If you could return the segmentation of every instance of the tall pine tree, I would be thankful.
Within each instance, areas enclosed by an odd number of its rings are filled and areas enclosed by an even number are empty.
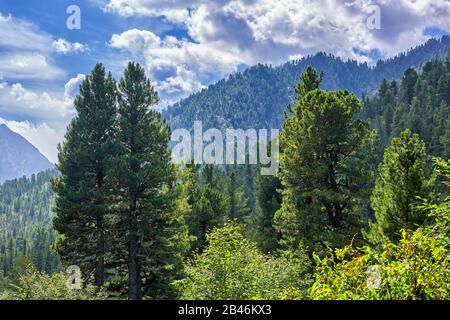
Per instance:
[[[107,184],[108,168],[115,142],[116,98],[116,84],[111,74],[107,75],[103,66],[99,63],[80,85],[80,91],[74,102],[77,114],[70,124],[67,131],[63,145],[59,149],[59,161],[57,167],[61,174],[60,178],[56,179],[53,186],[57,195],[55,208],[57,215],[54,220],[54,228],[60,233],[59,252],[64,261],[69,264],[75,264],[81,267],[84,274],[89,275],[94,274],[95,284],[99,287],[103,286],[105,278],[105,265],[107,225],[105,219],[108,209],[108,204],[106,198],[109,193]]]
[[[283,186],[281,209],[277,211],[275,219],[277,227],[282,232],[282,242],[289,247],[295,248],[302,244],[312,249],[319,245],[338,246],[348,242],[359,231],[360,214],[357,206],[367,194],[367,189],[371,174],[368,172],[366,155],[371,153],[370,144],[372,136],[368,123],[353,119],[362,106],[354,95],[344,91],[329,92],[318,89],[322,78],[313,68],[309,68],[301,77],[301,82],[296,89],[295,108],[288,108],[293,114],[286,116],[283,131],[280,136],[280,171],[279,176]]]
[[[173,269],[173,258],[178,255],[177,249],[180,242],[176,246],[172,241],[176,236],[174,232],[184,232],[183,219],[177,216],[174,197],[176,177],[169,147],[170,130],[161,117],[153,108],[159,101],[158,95],[145,74],[144,70],[139,64],[129,63],[119,84],[118,128],[119,154],[114,160],[114,197],[118,215],[116,248],[127,260],[128,298],[132,300],[140,299],[145,295],[156,298],[153,290],[158,290],[167,285],[163,271]]]

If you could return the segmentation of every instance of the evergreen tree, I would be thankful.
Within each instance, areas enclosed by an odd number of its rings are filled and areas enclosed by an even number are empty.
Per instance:
[[[279,178],[272,176],[265,176],[259,175],[257,179],[256,199],[257,205],[256,215],[254,220],[255,240],[260,250],[267,253],[270,252],[274,252],[278,247],[279,235],[274,225],[274,218],[276,211],[281,207],[281,196],[279,192],[282,187]]]
[[[118,127],[119,154],[114,158],[114,182],[113,186],[117,220],[116,247],[119,255],[125,257],[127,262],[128,298],[132,300],[140,299],[145,295],[158,299],[155,286],[158,282],[158,288],[167,287],[167,276],[162,273],[174,268],[174,259],[180,255],[178,249],[184,248],[184,242],[179,240],[182,238],[184,217],[180,217],[175,209],[176,198],[174,198],[176,177],[174,167],[171,163],[171,154],[168,146],[170,139],[170,129],[162,120],[160,114],[152,109],[159,101],[158,95],[145,74],[144,70],[139,64],[129,63],[119,84]],[[180,235],[173,234],[178,230]]]
[[[212,165],[208,165],[203,168],[200,175],[196,166],[190,165],[185,168],[183,176],[183,196],[187,201],[189,208],[186,221],[189,227],[189,231],[190,235],[195,237],[195,241],[192,244],[191,251],[202,251],[205,245],[207,232],[223,223],[226,215],[226,200],[219,188],[217,178],[218,172]],[[203,180],[203,185],[201,185],[200,180]]]
[[[367,156],[371,154],[370,144],[372,136],[367,123],[360,120],[354,120],[355,114],[361,110],[361,104],[355,96],[345,91],[328,92],[317,89],[322,77],[312,70],[302,75],[302,82],[298,85],[294,108],[291,115],[287,115],[280,138],[280,171],[279,176],[283,186],[282,195],[283,199],[281,208],[276,214],[275,220],[277,227],[282,233],[282,242],[292,248],[296,248],[303,242],[307,247],[312,248],[319,244],[338,246],[350,240],[358,231],[360,216],[357,207],[366,195],[370,176],[367,165]]]
[[[59,252],[66,263],[79,265],[85,275],[94,274],[96,286],[100,287],[104,285],[105,276],[106,236],[108,229],[106,218],[108,207],[107,197],[109,193],[107,181],[110,160],[114,150],[114,138],[116,114],[116,84],[110,73],[106,76],[105,69],[101,64],[97,64],[92,72],[83,82],[80,87],[80,91],[74,102],[77,114],[70,124],[67,131],[63,145],[59,149],[59,162],[57,166],[62,176],[54,181],[54,189],[57,195],[55,208],[57,215],[54,220],[54,227],[61,235],[59,246]]]
[[[229,175],[228,188],[228,218],[231,220],[235,220],[242,224],[246,222],[252,210],[249,207],[249,201],[247,197],[246,199],[245,193],[242,189],[240,182],[237,177],[237,167],[238,166],[234,165]]]
[[[368,241],[375,244],[387,241],[398,241],[401,237],[401,229],[413,230],[424,223],[427,217],[426,213],[418,207],[419,201],[417,197],[431,199],[435,185],[435,179],[431,172],[430,162],[426,154],[424,142],[419,139],[418,135],[406,130],[399,137],[392,139],[391,145],[385,151],[383,163],[379,165],[378,175],[370,202],[375,212],[375,223],[369,223],[369,231],[364,234]]]

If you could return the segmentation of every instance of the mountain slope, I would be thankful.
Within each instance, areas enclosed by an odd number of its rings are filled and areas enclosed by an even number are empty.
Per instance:
[[[30,176],[31,174],[40,172],[54,167],[55,166],[30,143],[24,138],[18,134],[12,131],[5,125],[2,124],[0,126],[0,182],[24,176]]]
[[[226,80],[222,80],[206,89],[183,100],[166,110],[163,114],[173,128],[192,128],[194,120],[202,120],[204,128],[225,128],[229,127],[242,128],[280,128],[283,120],[283,113],[294,94],[293,86],[299,81],[300,75],[309,64],[326,74],[322,87],[329,90],[346,89],[360,96],[374,93],[383,79],[400,79],[407,68],[412,67],[416,68],[436,57],[443,57],[450,54],[450,36],[445,36],[440,39],[431,39],[426,43],[388,60],[378,62],[375,67],[370,67],[366,64],[359,64],[355,61],[344,61],[339,58],[322,53],[276,67],[257,65],[243,72],[232,75]]]
[[[0,185],[0,274],[8,275],[11,270],[16,257],[22,254],[26,254],[33,263],[39,270],[49,272],[55,271],[58,267],[59,263],[59,258],[51,250],[51,246],[56,237],[56,233],[52,228],[52,219],[54,215],[52,211],[54,200],[54,194],[51,185],[51,179],[58,175],[57,170],[48,170],[37,174],[34,174],[29,178],[24,177],[5,182]]]

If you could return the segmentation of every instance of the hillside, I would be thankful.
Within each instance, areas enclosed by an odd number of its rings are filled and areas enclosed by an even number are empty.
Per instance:
[[[51,188],[50,180],[58,174],[55,170],[49,170],[33,175],[29,178],[23,178],[7,181],[0,185],[0,273],[8,275],[10,272],[16,257],[21,254],[26,254],[37,268],[43,271],[50,272],[54,271],[58,266],[59,261],[57,256],[52,254],[50,248],[55,239],[56,235],[52,228],[52,210],[54,194]]]
[[[54,165],[44,156],[39,152],[40,151],[24,138],[11,130],[6,125],[2,124],[0,126],[0,182],[25,176],[31,176],[31,174],[40,172],[54,167]]]
[[[195,120],[202,120],[205,128],[213,127],[222,128],[226,127],[247,128],[279,128],[283,120],[283,113],[288,103],[292,101],[294,92],[293,87],[299,80],[299,76],[309,64],[326,74],[322,87],[327,90],[346,89],[360,96],[364,94],[372,95],[383,79],[400,79],[406,69],[410,67],[417,68],[435,57],[443,57],[450,53],[450,36],[445,36],[440,39],[431,39],[426,43],[399,55],[394,58],[378,62],[376,66],[370,67],[366,64],[359,64],[355,61],[345,61],[337,57],[321,53],[275,67],[264,65],[258,65],[248,69],[242,73],[233,74],[227,79],[222,80],[206,89],[189,97],[170,107],[163,114],[173,128],[191,128]]]
[[[403,130],[408,129],[417,134],[424,140],[429,154],[441,156],[446,159],[450,157],[450,56],[445,60],[433,60],[425,63],[419,73],[412,69],[407,69],[401,81],[382,81],[376,94],[364,98],[364,109],[360,116],[365,119],[370,119],[379,136],[378,153],[380,161],[382,156],[384,148],[388,145],[392,138],[398,136]]]

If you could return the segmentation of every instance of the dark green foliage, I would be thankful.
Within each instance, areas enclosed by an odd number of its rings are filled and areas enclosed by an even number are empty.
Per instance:
[[[242,224],[242,223],[246,222],[251,212],[251,208],[249,206],[249,201],[247,197],[246,198],[245,184],[240,182],[242,181],[238,177],[238,170],[237,166],[232,166],[227,170],[229,171],[228,182],[228,189],[227,187],[228,195],[227,194],[228,202],[228,219],[237,221]]]
[[[31,262],[35,265],[38,270],[49,273],[56,272],[59,268],[59,257],[55,254],[51,248],[57,234],[52,230],[52,222],[53,214],[51,209],[54,201],[54,197],[51,187],[50,179],[57,177],[57,172],[53,170],[49,170],[27,178],[23,178],[5,182],[0,187],[0,271],[5,276],[9,275],[13,267],[14,262],[19,255],[26,255]]]
[[[202,251],[205,245],[206,239],[206,234],[215,227],[219,226],[225,221],[227,210],[227,200],[222,191],[221,179],[223,179],[223,174],[220,170],[216,169],[212,165],[208,165],[203,168],[199,174],[198,167],[191,165],[186,168],[183,173],[183,196],[186,200],[188,205],[188,212],[186,215],[186,221],[189,227],[189,235],[196,237],[191,246],[191,251]]]
[[[309,291],[311,298],[334,299],[351,298],[410,299],[449,298],[448,238],[449,232],[448,195],[444,193],[439,201],[433,197],[435,184],[425,146],[434,154],[448,155],[450,143],[450,58],[445,61],[434,60],[414,70],[433,56],[441,57],[449,53],[450,37],[443,37],[390,60],[378,63],[374,68],[320,54],[275,68],[259,65],[190,97],[165,113],[172,126],[189,128],[196,119],[204,120],[204,127],[279,128],[284,118],[280,158],[281,172],[275,177],[259,175],[259,167],[254,165],[200,166],[188,165],[180,169],[172,163],[169,147],[170,128],[153,108],[160,99],[140,64],[130,63],[118,85],[99,64],[83,83],[75,103],[78,114],[69,126],[59,159],[60,178],[53,171],[4,183],[0,190],[0,299],[103,299],[105,289],[109,298],[152,299],[304,299]],[[65,264],[78,264],[84,272],[85,288],[75,292],[65,287],[65,275],[56,271],[59,261],[50,249],[57,235],[51,228],[53,196],[49,183],[52,176],[57,194],[54,226],[59,232],[57,246]],[[377,246],[357,249],[347,244],[362,244],[361,232],[369,217],[373,219],[365,233],[367,241]],[[381,283],[366,276],[374,265],[383,277]],[[382,153],[384,157],[374,188],[374,164],[380,162]],[[440,172],[448,175],[448,164],[439,160]],[[312,273],[316,275],[316,282],[308,292]],[[375,134],[370,125],[379,132],[379,143],[375,146]],[[304,69],[299,85],[291,87]],[[374,215],[368,206],[371,191]],[[367,97],[364,93],[372,93],[380,83],[375,96]],[[363,96],[364,105],[350,91]],[[326,73],[318,73],[309,63]],[[311,257],[315,257],[316,266],[311,265]],[[320,88],[348,90],[325,91]],[[379,158],[373,157],[375,147]]]
[[[424,141],[430,154],[442,156],[446,158],[450,157],[450,102],[449,98],[450,86],[450,56],[445,60],[435,60],[425,63],[419,74],[414,69],[408,69],[399,83],[383,81],[376,95],[364,98],[365,108],[359,117],[370,119],[374,128],[378,131],[380,138],[380,143],[378,147],[378,161],[382,160],[384,149],[393,137],[398,136],[404,129],[410,129],[413,133],[417,133]]]
[[[63,235],[59,240],[59,251],[65,263],[78,265],[86,276],[94,274],[95,282],[98,287],[104,286],[105,272],[107,224],[106,218],[109,208],[106,198],[110,192],[107,178],[110,174],[108,165],[115,150],[116,84],[111,75],[106,76],[104,67],[98,64],[80,86],[80,92],[74,102],[77,114],[68,127],[63,146],[59,149],[59,162],[57,167],[62,176],[54,182],[54,189],[57,194],[55,211],[57,215],[54,220],[54,228]]]
[[[163,121],[160,114],[151,108],[159,101],[157,94],[141,66],[130,62],[119,85],[117,140],[119,144],[118,154],[114,157],[111,174],[112,178],[113,198],[116,231],[114,249],[118,257],[125,257],[125,260],[119,260],[118,266],[127,269],[129,299],[140,299],[144,297],[161,298],[170,296],[169,279],[178,272],[181,261],[176,261],[179,253],[187,250],[187,244],[183,241],[184,217],[179,217],[175,204],[175,169],[171,161],[171,154],[168,146],[170,138],[170,129]]]
[[[311,67],[302,77],[302,81],[297,88],[298,95],[293,108],[288,108],[293,112],[287,115],[280,138],[280,170],[279,177],[283,185],[282,196],[282,205],[275,218],[277,227],[282,232],[282,242],[292,249],[302,243],[313,250],[319,245],[341,246],[351,240],[359,231],[361,219],[361,205],[368,192],[371,175],[367,164],[371,154],[372,134],[369,129],[369,124],[359,120],[354,120],[354,116],[361,110],[362,106],[356,96],[345,91],[330,92],[317,89],[322,78]]]
[[[282,187],[279,178],[272,176],[265,176],[259,175],[257,179],[257,184],[256,195],[257,203],[256,214],[252,222],[252,225],[254,229],[254,238],[260,250],[264,252],[273,252],[278,249],[279,233],[276,229],[273,222],[276,211],[280,210],[281,202],[281,196],[280,192]]]

